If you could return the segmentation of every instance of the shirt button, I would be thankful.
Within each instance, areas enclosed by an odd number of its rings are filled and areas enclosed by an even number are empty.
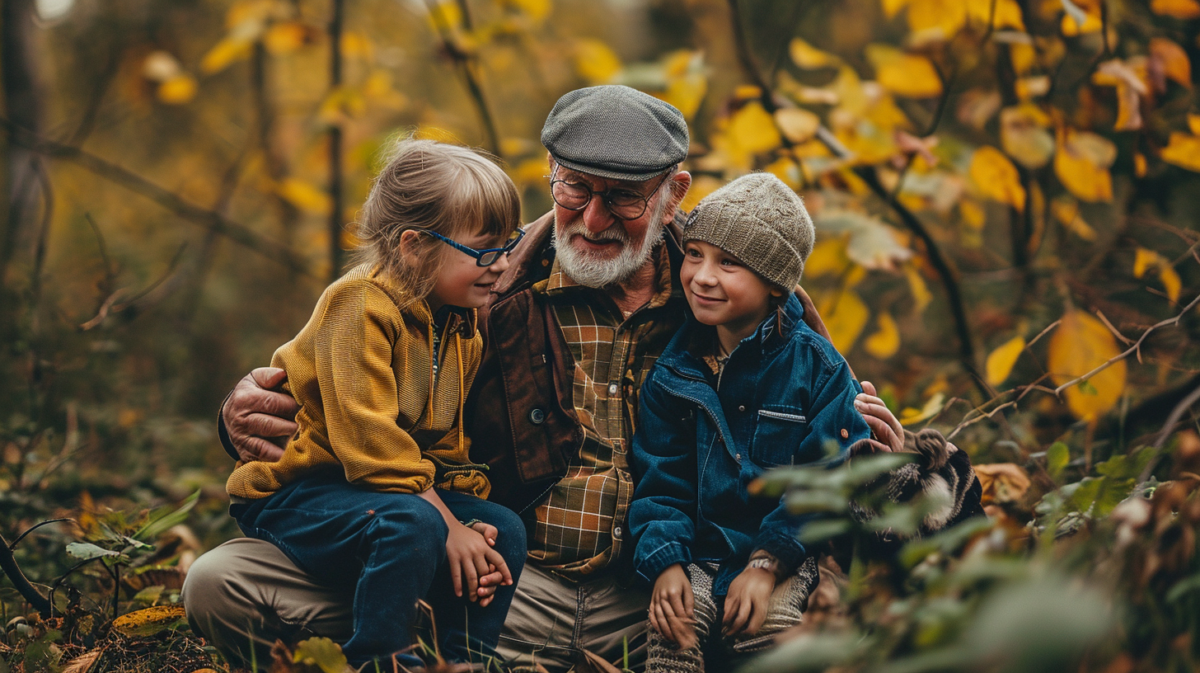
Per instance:
[[[613,528],[613,534],[614,538],[620,539],[620,538],[622,534],[622,530],[620,526],[618,526]]]
[[[746,409],[747,408],[743,405],[739,405],[738,410],[740,412],[744,412]]]
[[[843,439],[849,438],[849,434],[848,430],[843,428],[840,433]]]
[[[615,383],[611,383],[608,388],[608,392],[610,396],[615,396],[618,391],[618,385]]]

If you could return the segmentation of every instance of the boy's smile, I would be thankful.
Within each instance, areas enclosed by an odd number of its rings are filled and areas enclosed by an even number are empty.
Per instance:
[[[684,245],[684,259],[680,272],[680,279],[688,302],[697,320],[703,324],[715,326],[722,346],[728,354],[740,341],[751,334],[771,310],[771,296],[782,297],[784,292],[770,284],[732,255],[711,244],[693,240]]]

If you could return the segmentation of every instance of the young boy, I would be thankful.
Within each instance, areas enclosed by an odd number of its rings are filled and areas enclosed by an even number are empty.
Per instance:
[[[628,517],[636,540],[635,563],[638,574],[653,585],[647,672],[704,671],[703,648],[709,644],[746,652],[766,646],[777,632],[797,623],[817,576],[815,563],[796,536],[812,515],[790,515],[783,503],[751,498],[747,486],[766,470],[780,465],[833,464],[845,459],[852,443],[869,438],[870,430],[853,403],[861,389],[839,352],[801,320],[803,309],[794,294],[816,233],[800,198],[774,175],[757,173],[737,179],[704,199],[691,214],[683,231],[684,259],[679,276],[693,315],[667,347],[643,386],[638,429],[631,450],[638,483]],[[706,643],[720,618],[722,641]]]

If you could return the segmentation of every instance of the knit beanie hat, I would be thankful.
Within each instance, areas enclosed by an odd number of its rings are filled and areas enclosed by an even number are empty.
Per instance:
[[[732,255],[769,282],[789,290],[799,284],[805,262],[812,250],[815,238],[815,227],[799,196],[776,176],[768,173],[753,173],[737,179],[706,196],[690,214],[683,231],[683,242],[694,240],[711,244]]]

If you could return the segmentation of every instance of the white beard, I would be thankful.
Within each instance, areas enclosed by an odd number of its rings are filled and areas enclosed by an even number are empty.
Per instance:
[[[661,216],[654,218],[647,229],[640,245],[636,249],[632,246],[623,227],[614,226],[598,234],[593,234],[586,229],[581,216],[565,226],[555,219],[555,234],[552,240],[556,251],[557,259],[563,271],[575,282],[586,287],[601,288],[623,282],[631,277],[647,263],[654,248],[662,238],[664,229]],[[577,234],[594,241],[613,240],[623,243],[621,251],[615,259],[602,259],[576,249],[570,242],[571,237]]]

